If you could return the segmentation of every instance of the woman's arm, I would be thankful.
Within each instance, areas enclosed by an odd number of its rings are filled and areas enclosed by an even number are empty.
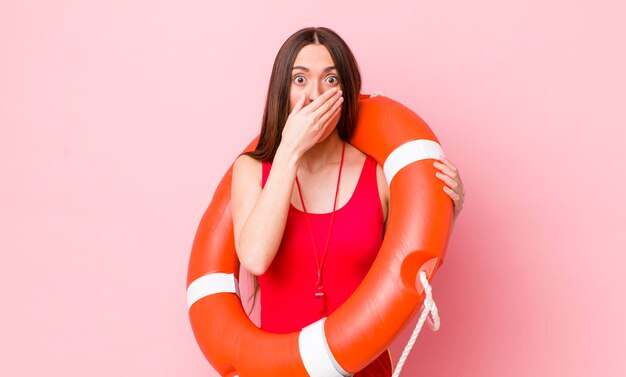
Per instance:
[[[274,258],[282,240],[295,179],[298,161],[295,153],[289,153],[283,148],[279,147],[275,156],[271,170],[263,190],[262,185],[261,162],[246,155],[239,156],[233,166],[231,205],[234,229],[235,245],[238,257],[243,267],[254,275],[261,275],[266,271]]]
[[[341,115],[342,92],[334,88],[327,91],[305,106],[307,95],[303,94],[293,108],[282,131],[282,138],[273,160],[273,166],[263,189],[261,183],[261,163],[245,155],[238,158],[233,167],[231,194],[231,201],[236,251],[241,264],[250,272],[256,275],[262,275],[272,262],[280,245],[284,231],[297,170],[302,155],[317,143],[335,118]]]

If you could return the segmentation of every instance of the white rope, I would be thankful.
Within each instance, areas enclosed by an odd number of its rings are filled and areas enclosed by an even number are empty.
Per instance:
[[[436,331],[439,329],[440,321],[437,308],[432,296],[432,289],[430,286],[426,277],[426,273],[422,271],[420,274],[420,280],[426,293],[426,297],[422,306],[423,310],[416,326],[399,360],[392,377],[398,377],[407,358],[416,340],[425,320],[429,319],[428,323],[431,330]],[[432,319],[427,315],[432,312]]]

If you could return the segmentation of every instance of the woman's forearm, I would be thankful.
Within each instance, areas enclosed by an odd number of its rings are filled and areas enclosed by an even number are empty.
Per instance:
[[[236,247],[240,261],[245,269],[256,275],[260,275],[264,273],[272,262],[281,243],[286,223],[299,160],[298,155],[286,147],[279,147],[276,153],[271,170],[264,187],[242,228]]]

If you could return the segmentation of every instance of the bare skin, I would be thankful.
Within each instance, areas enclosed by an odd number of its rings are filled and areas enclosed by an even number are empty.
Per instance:
[[[280,245],[284,231],[290,205],[303,210],[295,182],[297,174],[308,213],[328,213],[332,211],[343,142],[336,128],[341,113],[342,93],[332,58],[324,45],[311,44],[302,48],[295,61],[290,88],[290,113],[266,185],[262,188],[262,169],[261,162],[247,156],[240,156],[235,162],[233,168],[231,202],[236,250],[242,266],[255,275],[262,275],[272,262]],[[346,147],[340,187],[336,207],[340,208],[348,202],[354,191],[367,155],[346,142]],[[389,202],[389,191],[382,167],[377,165],[377,184],[386,225]],[[455,166],[444,165],[447,171],[435,165],[456,188],[450,192],[462,199],[462,195],[458,194],[463,188]],[[453,178],[449,177],[451,172],[457,175]]]

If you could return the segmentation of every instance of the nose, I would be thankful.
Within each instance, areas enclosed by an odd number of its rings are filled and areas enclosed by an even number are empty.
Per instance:
[[[308,94],[309,102],[311,102],[313,101],[322,94],[320,90],[320,86],[317,84],[313,84],[311,89]]]

